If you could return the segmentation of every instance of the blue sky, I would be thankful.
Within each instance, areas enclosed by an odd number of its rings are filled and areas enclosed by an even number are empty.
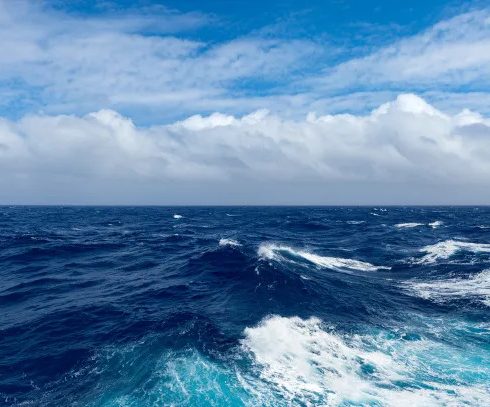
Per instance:
[[[490,85],[490,8],[485,1],[298,1],[174,1],[0,0],[0,167],[4,172],[0,195],[3,202],[42,203],[366,203],[458,203],[488,202]],[[452,194],[453,188],[466,188],[463,197]],[[294,188],[305,188],[299,198]]]
[[[451,93],[483,109],[479,92],[487,92],[489,82],[478,77],[470,81],[463,78],[466,73],[464,69],[440,73],[442,80],[455,72],[458,77],[441,83],[418,77],[381,82],[374,77],[384,74],[372,71],[363,82],[349,76],[335,83],[324,83],[331,71],[391,46],[400,47],[401,41],[422,36],[440,22],[448,21],[466,13],[485,10],[484,3],[466,3],[446,1],[299,1],[295,0],[262,2],[254,1],[115,1],[57,0],[40,2],[3,0],[4,28],[8,33],[3,40],[11,57],[0,71],[1,112],[8,117],[17,118],[27,113],[85,113],[103,108],[113,108],[144,125],[169,122],[196,113],[211,113],[217,110],[229,113],[245,113],[257,108],[304,114],[313,105],[320,113],[364,112],[402,92],[417,92],[443,108],[458,109],[460,104],[454,99],[455,106],[448,105],[446,94]],[[440,32],[431,37],[434,46],[443,46],[454,40],[470,41],[481,33],[472,32],[455,39],[450,38],[451,32]],[[79,55],[65,49],[71,40]],[[468,28],[475,31],[473,21],[467,21]],[[139,64],[145,59],[149,62],[143,69]],[[410,50],[416,55],[421,50]]]

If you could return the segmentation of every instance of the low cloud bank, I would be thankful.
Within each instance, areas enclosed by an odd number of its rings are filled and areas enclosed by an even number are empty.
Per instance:
[[[29,199],[21,192],[35,189],[44,202],[58,201],[69,202],[76,190],[95,191],[89,202],[105,202],[102,198],[103,190],[117,185],[117,197],[126,197],[129,203],[140,183],[147,185],[146,194],[164,189],[171,185],[185,184],[191,191],[194,186],[199,193],[189,203],[210,203],[213,191],[199,190],[207,182],[224,188],[231,183],[243,183],[243,196],[247,196],[247,185],[287,185],[274,202],[289,202],[288,197],[295,195],[294,186],[309,185],[311,190],[324,188],[328,185],[341,185],[347,198],[349,187],[364,185],[369,195],[369,185],[394,184],[425,188],[443,185],[447,188],[472,185],[479,191],[490,187],[490,120],[466,109],[457,115],[449,115],[437,110],[416,95],[404,93],[391,102],[382,105],[366,116],[338,115],[318,116],[311,112],[303,121],[290,120],[262,111],[239,117],[216,113],[205,117],[198,115],[169,125],[144,128],[136,127],[131,120],[111,110],[103,110],[83,116],[27,116],[18,121],[0,120],[0,168],[2,175],[0,198],[6,203]],[[251,196],[242,203],[253,203],[255,191],[250,190]],[[403,199],[408,191],[392,191]],[[151,195],[141,201],[151,203]],[[163,198],[153,203],[167,203]],[[309,203],[306,195],[303,203]]]

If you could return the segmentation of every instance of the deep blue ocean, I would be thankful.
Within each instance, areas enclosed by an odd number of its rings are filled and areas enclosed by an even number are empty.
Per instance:
[[[25,207],[0,207],[0,405],[17,406],[490,406],[490,207]]]

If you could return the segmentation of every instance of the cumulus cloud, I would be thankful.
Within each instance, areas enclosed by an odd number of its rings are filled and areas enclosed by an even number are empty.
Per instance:
[[[262,110],[240,117],[217,113],[207,116],[198,115],[164,126],[138,127],[129,119],[111,110],[103,110],[83,116],[27,116],[18,121],[0,120],[0,169],[2,173],[1,200],[7,202],[22,199],[22,191],[29,191],[38,186],[41,191],[49,191],[58,201],[67,202],[80,190],[90,193],[92,187],[99,189],[89,202],[112,202],[101,191],[112,191],[130,203],[173,203],[164,191],[172,191],[172,197],[178,199],[175,189],[176,184],[187,188],[185,199],[194,203],[241,203],[212,194],[232,184],[239,186],[248,197],[247,203],[292,203],[301,185],[311,186],[302,202],[314,202],[327,189],[348,204],[351,192],[361,185],[367,190],[376,185],[398,185],[399,191],[388,191],[403,201],[427,187],[434,188],[443,185],[452,188],[467,187],[469,179],[477,191],[490,190],[490,120],[477,113],[466,110],[454,115],[445,114],[413,94],[404,94],[363,116],[345,114],[318,116],[312,113],[302,120],[287,119]],[[281,196],[274,196],[275,192],[266,188],[271,185],[283,186]],[[141,185],[148,186],[147,195],[135,198]],[[488,195],[475,193],[470,199],[487,199]],[[41,202],[49,202],[50,197],[42,196]],[[338,202],[331,197],[322,203]],[[375,194],[371,193],[372,202],[376,202]],[[445,196],[448,203],[455,197]],[[261,195],[254,195],[262,186]]]

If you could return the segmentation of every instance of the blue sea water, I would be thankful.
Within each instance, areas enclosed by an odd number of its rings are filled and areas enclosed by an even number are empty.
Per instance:
[[[373,406],[490,406],[490,207],[100,207],[0,207],[0,404],[11,406]]]

